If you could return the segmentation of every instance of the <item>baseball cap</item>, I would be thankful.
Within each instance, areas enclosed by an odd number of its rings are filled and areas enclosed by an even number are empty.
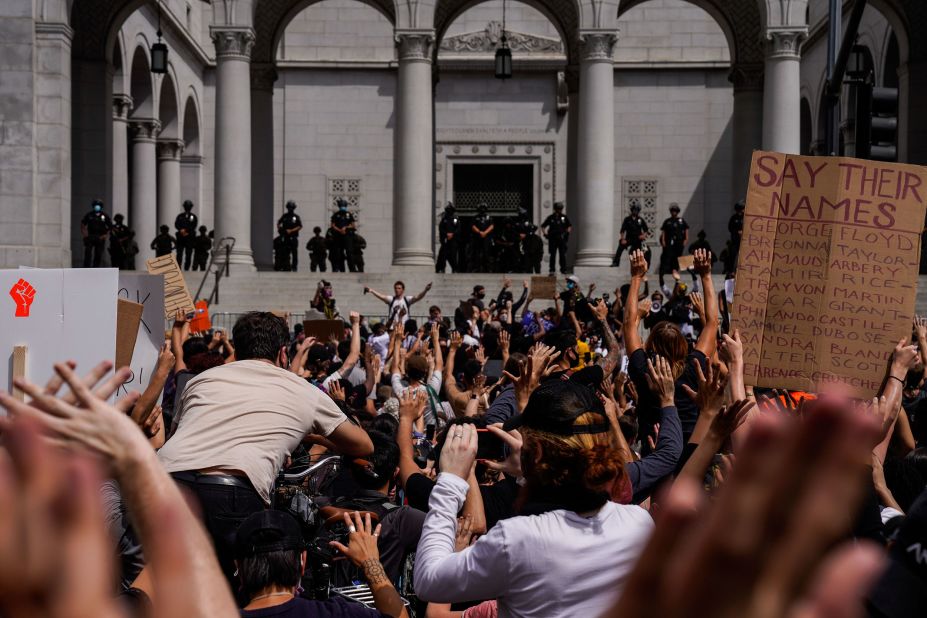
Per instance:
[[[506,431],[523,427],[564,436],[605,433],[609,430],[608,423],[586,424],[574,424],[577,418],[588,411],[604,415],[604,409],[602,404],[590,388],[574,380],[555,379],[544,382],[532,393],[524,410],[520,415],[511,418],[503,425]]]
[[[927,490],[925,490],[912,505],[898,531],[889,555],[889,565],[870,594],[867,604],[877,613],[869,615],[885,616],[887,618],[905,618],[924,615],[924,610],[927,606]]]
[[[299,524],[295,518],[287,512],[276,510],[265,510],[253,514],[243,521],[236,532],[235,541],[235,555],[242,558],[268,552],[290,550],[305,550],[305,544]]]
[[[672,211],[679,212],[680,208],[678,204],[674,202],[670,204],[669,210],[672,212]]]
[[[572,281],[574,284],[579,285],[580,283],[580,279],[575,275],[571,275],[566,278],[567,281]]]

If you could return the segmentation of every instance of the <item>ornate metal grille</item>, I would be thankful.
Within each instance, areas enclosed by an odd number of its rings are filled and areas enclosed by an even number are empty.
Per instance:
[[[625,179],[623,190],[624,201],[623,212],[625,216],[629,215],[631,207],[637,205],[641,210],[641,216],[647,224],[652,233],[647,242],[648,246],[655,244],[659,236],[654,231],[658,229],[657,216],[658,190],[658,179]]]
[[[348,211],[352,213],[359,220],[359,212],[361,208],[362,196],[362,178],[330,178],[328,180],[328,201],[329,207],[333,211],[338,209],[337,202],[340,198],[346,200],[348,204]]]

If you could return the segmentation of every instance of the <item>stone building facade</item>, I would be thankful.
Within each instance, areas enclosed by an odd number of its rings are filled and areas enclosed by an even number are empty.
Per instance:
[[[761,148],[804,153],[821,152],[827,2],[823,0],[533,0],[529,1],[397,0],[160,0],[103,0],[6,0],[0,7],[0,258],[3,267],[79,265],[81,254],[80,220],[94,198],[103,199],[108,213],[125,213],[145,256],[158,224],[171,224],[183,200],[192,199],[202,223],[235,240],[234,262],[270,268],[275,222],[287,200],[296,200],[308,235],[313,224],[325,228],[336,198],[348,199],[368,243],[367,269],[430,268],[436,248],[435,224],[446,201],[467,212],[483,200],[501,214],[524,206],[537,224],[562,200],[575,226],[570,250],[579,266],[608,266],[621,222],[632,203],[640,204],[651,223],[658,226],[672,201],[679,203],[694,232],[704,228],[713,247],[723,248],[732,203],[743,196],[751,150]],[[927,164],[927,117],[913,112],[927,103],[927,46],[910,34],[927,23],[927,12],[916,0],[871,0],[857,42],[868,50],[877,85],[899,88],[899,160]],[[514,76],[506,81],[493,78],[492,58],[504,29],[514,54]],[[150,51],[159,27],[171,60],[166,75],[150,73]]]

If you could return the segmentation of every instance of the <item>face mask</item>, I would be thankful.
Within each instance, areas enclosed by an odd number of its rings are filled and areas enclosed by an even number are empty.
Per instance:
[[[101,212],[102,208],[100,205],[95,205],[94,208],[94,212]]]
[[[332,290],[326,289],[324,290],[323,291],[323,296],[326,298],[331,298],[333,293]]]
[[[575,284],[572,281],[568,281],[566,285],[567,289],[573,289]]]
[[[339,211],[341,212],[345,212],[347,209],[347,207],[345,206],[339,206]]]

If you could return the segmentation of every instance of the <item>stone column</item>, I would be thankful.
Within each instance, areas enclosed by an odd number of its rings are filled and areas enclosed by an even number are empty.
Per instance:
[[[202,187],[201,180],[203,161],[203,157],[198,154],[185,154],[181,156],[180,162],[181,172],[181,200],[191,199],[195,205],[194,212],[198,215],[201,225],[206,225],[212,228],[213,219],[212,212],[206,208],[202,201]]]
[[[397,31],[396,40],[398,47],[398,83],[396,99],[396,123],[394,143],[394,239],[393,265],[434,266],[434,260],[432,244],[433,222],[433,102],[432,57],[434,37],[433,31]]]
[[[131,206],[129,216],[129,225],[135,232],[135,237],[140,251],[136,258],[136,269],[144,269],[145,260],[155,255],[149,247],[157,233],[156,137],[160,129],[160,122],[155,119],[138,119],[132,118],[130,122],[132,137],[133,158],[131,175],[132,189]]]
[[[732,140],[732,197],[735,202],[746,198],[749,172],[753,151],[762,147],[763,115],[763,83],[764,75],[763,66],[759,64],[738,64],[733,67],[729,79],[733,83]]]
[[[807,28],[789,28],[780,30],[771,30],[767,32],[767,50],[763,106],[763,149],[799,155],[801,149],[800,114],[800,46],[807,34]]]
[[[177,139],[158,139],[157,144],[157,169],[158,177],[157,213],[158,225],[168,225],[174,234],[173,220],[181,210],[181,187],[180,166],[184,143]]]
[[[251,245],[251,125],[250,56],[255,38],[254,31],[249,27],[234,27],[210,28],[216,51],[215,123],[215,210],[216,238],[235,237],[235,244],[231,256],[231,263],[254,267]]]
[[[128,140],[129,124],[128,115],[132,108],[132,97],[126,94],[113,94],[113,180],[111,212],[115,214],[121,213],[125,216],[129,210],[129,179],[128,156]]]
[[[574,231],[578,232],[578,246],[576,266],[610,266],[614,254],[615,234],[614,225],[615,173],[614,104],[614,81],[613,48],[618,39],[616,31],[581,31],[580,36],[581,45],[577,142],[577,192],[578,202],[572,210]]]
[[[276,234],[276,221],[283,209],[283,203],[287,198],[275,199],[274,190],[274,112],[273,105],[274,83],[278,77],[273,65],[253,64],[251,69],[252,189],[251,200],[252,208],[251,213],[252,247],[255,264],[259,270],[273,270],[273,239]],[[302,204],[296,213],[305,216],[308,204]],[[311,234],[311,225],[308,230],[304,230],[300,237],[304,239]],[[300,261],[308,266],[308,260]]]

